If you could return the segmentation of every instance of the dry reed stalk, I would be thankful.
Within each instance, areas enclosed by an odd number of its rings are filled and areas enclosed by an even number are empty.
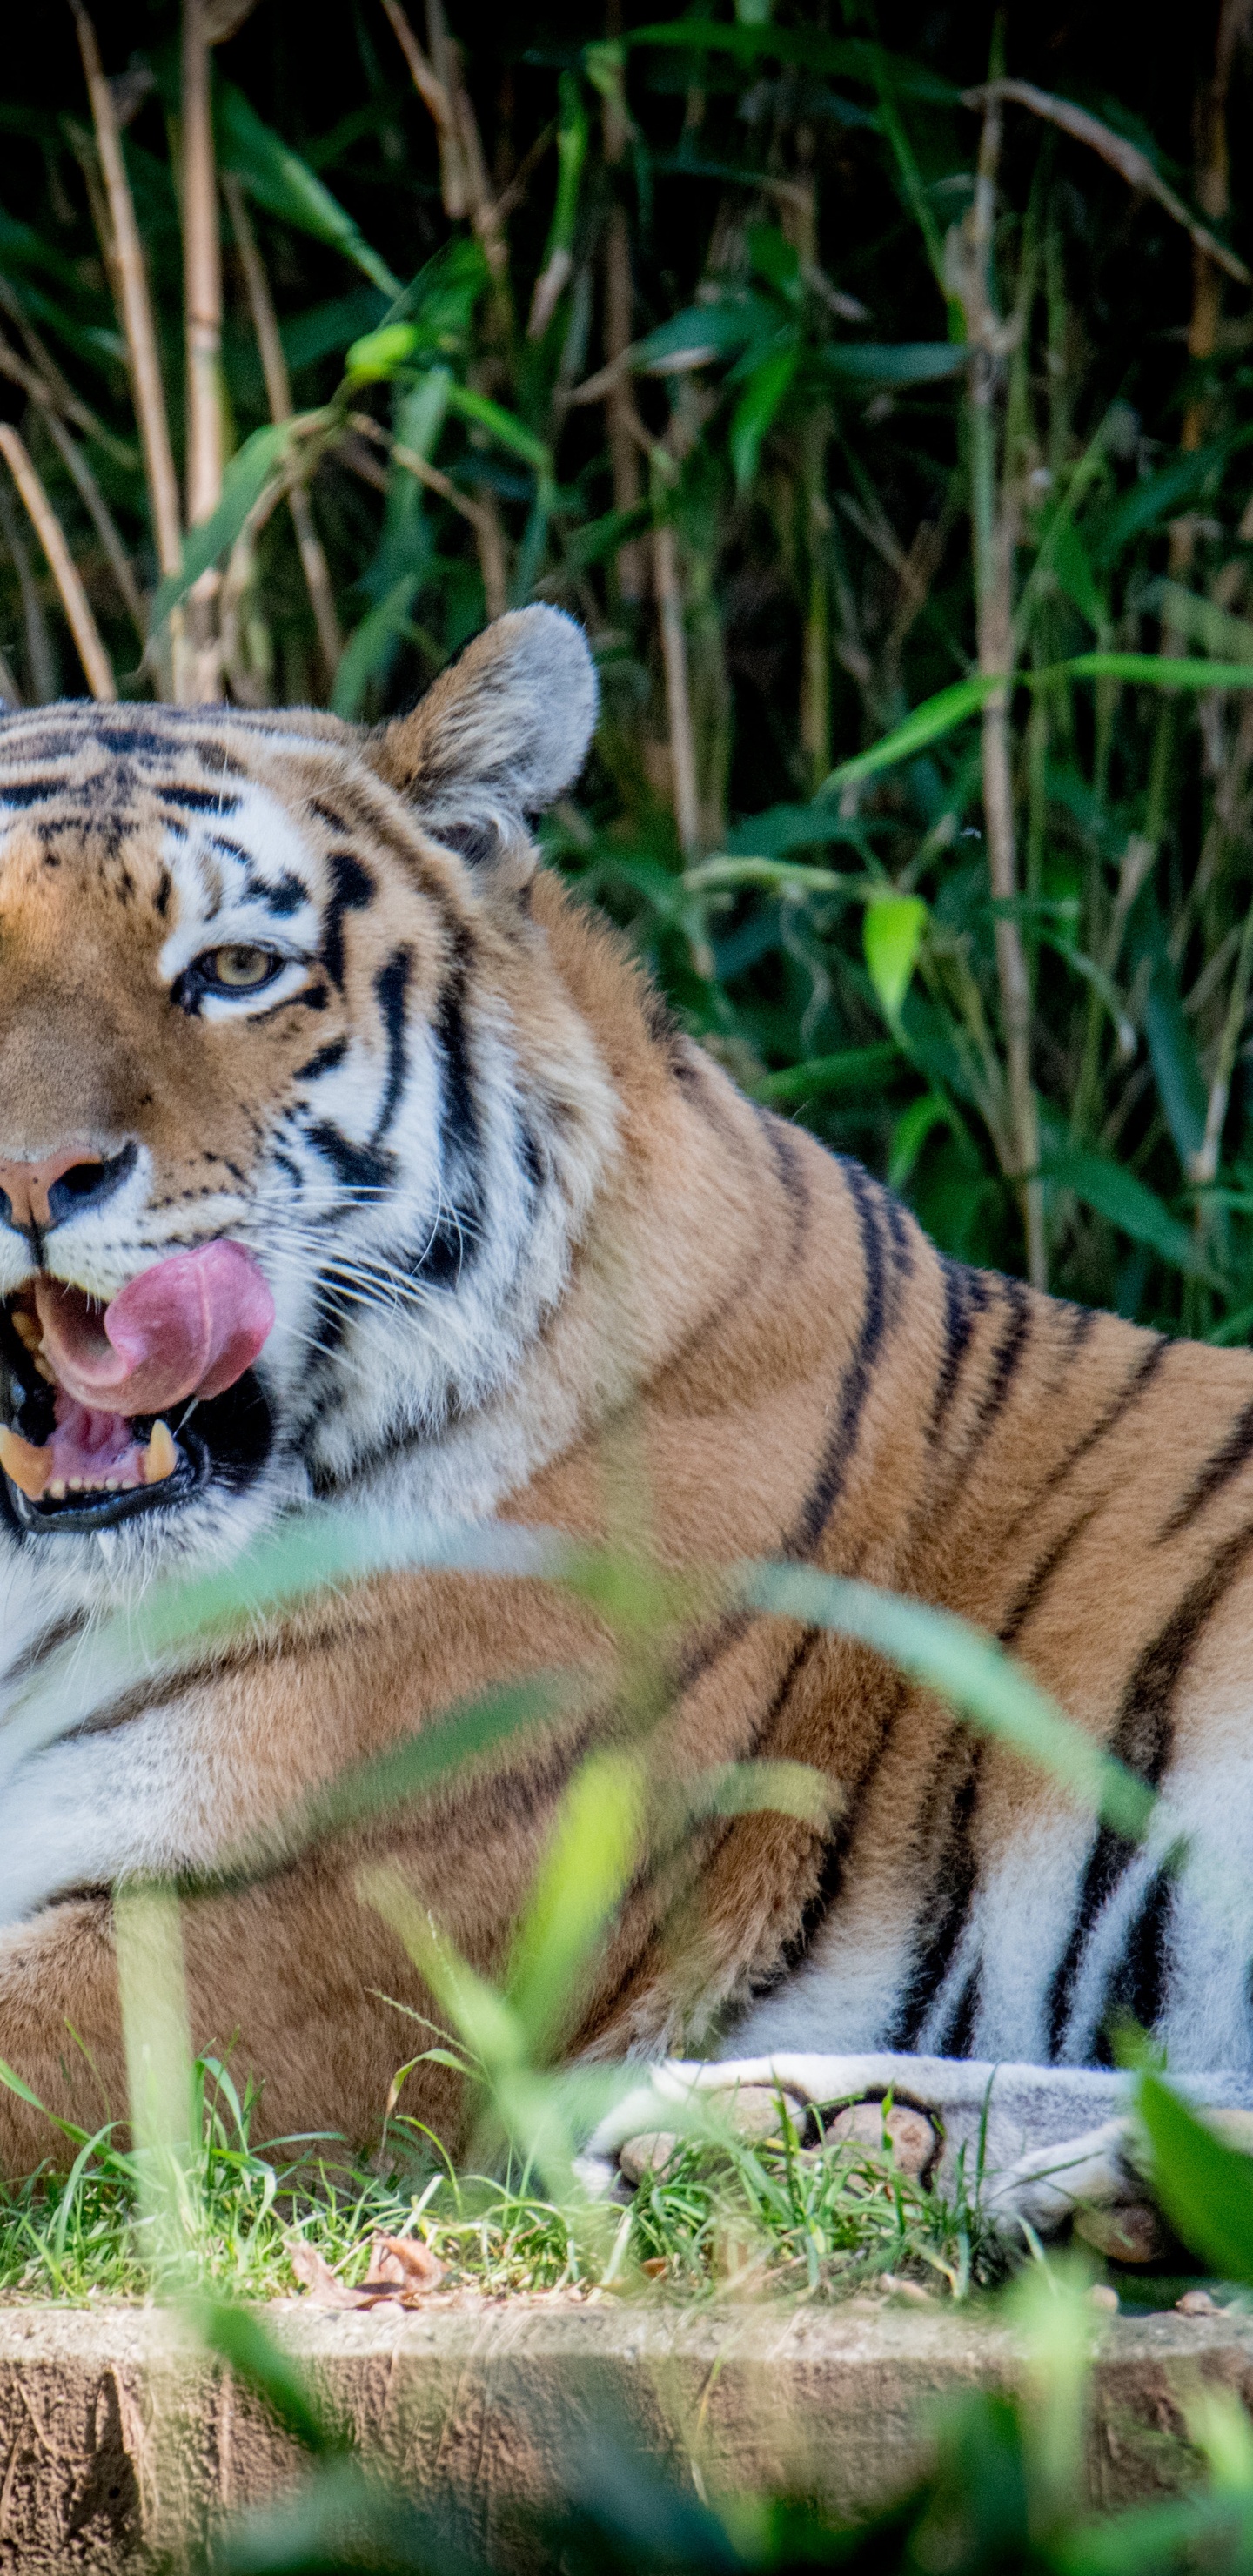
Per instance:
[[[668,519],[656,525],[653,537],[653,566],[665,679],[670,742],[672,790],[677,831],[684,857],[694,855],[700,846],[699,805],[683,599],[675,531]]]
[[[440,0],[427,0],[427,52],[423,51],[400,0],[381,0],[415,86],[436,128],[443,209],[451,220],[469,219],[483,250],[493,279],[500,285],[508,268],[508,249],[501,212],[489,183],[476,117],[464,81],[458,49],[448,30]]]
[[[1090,147],[1137,191],[1150,196],[1191,235],[1194,245],[1241,285],[1253,284],[1248,268],[1235,252],[1195,216],[1158,173],[1148,156],[1103,122],[1070,101],[1050,94],[1025,81],[1001,78],[962,93],[964,105],[988,110],[1006,103],[1018,104]],[[1244,0],[1225,0],[1225,9],[1240,10]]]
[[[55,651],[36,576],[33,558],[6,478],[0,476],[0,534],[17,572],[21,598],[27,657],[33,699],[36,704],[47,703],[59,694]]]
[[[117,694],[112,667],[63,532],[36,469],[18,432],[8,424],[0,424],[0,447],[50,566],[93,698],[103,701],[115,701]]]
[[[234,174],[223,174],[222,185],[231,218],[265,382],[271,418],[277,425],[293,416],[290,382],[266,270],[259,252],[241,184]],[[328,683],[332,680],[343,648],[327,559],[314,523],[306,481],[303,477],[288,491],[288,503]]]
[[[44,425],[77,487],[94,524],[123,601],[142,640],[146,635],[146,618],[144,605],[122,537],[94,474],[48,397],[41,404]]]
[[[178,571],[181,560],[182,535],[178,492],[148,279],[108,81],[104,76],[94,26],[82,0],[70,0],[75,19],[106,187],[114,252],[122,297],[124,327],[159,563],[163,575]]]
[[[220,371],[222,300],[220,239],[211,107],[210,64],[204,0],[183,0],[181,108],[181,203],[183,234],[187,415],[186,519],[189,528],[207,522],[217,507],[222,491],[222,437]],[[186,604],[191,663],[188,694],[194,703],[212,703],[221,695],[221,652],[219,630],[220,572],[209,566],[192,587]]]
[[[996,909],[994,940],[1006,1058],[1006,1132],[1000,1148],[1007,1173],[1017,1184],[1023,1216],[1028,1275],[1034,1286],[1047,1287],[1047,1256],[1040,1180],[1038,1115],[1031,1073],[1032,998],[1029,973],[1017,912],[1018,893],[1009,715],[1013,651],[1013,568],[1017,522],[1008,461],[997,491],[995,408],[998,360],[1005,354],[1009,334],[992,309],[989,288],[993,225],[1002,133],[1002,83],[987,85],[974,199],[963,226],[950,237],[950,287],[963,307],[972,354],[968,394],[972,475],[972,502],[980,673],[999,682],[984,703],[982,723],[983,800],[990,890]]]

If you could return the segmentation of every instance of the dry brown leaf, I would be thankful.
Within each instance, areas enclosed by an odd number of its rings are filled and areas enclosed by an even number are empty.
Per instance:
[[[412,2307],[441,2284],[447,2268],[421,2239],[380,2235],[372,2239],[369,2271],[364,2282],[352,2289],[341,2282],[320,2253],[303,2242],[290,2247],[292,2269],[312,2304],[329,2309],[368,2310],[383,2303]]]

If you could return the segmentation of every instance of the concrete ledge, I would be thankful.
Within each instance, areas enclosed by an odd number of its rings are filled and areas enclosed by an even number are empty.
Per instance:
[[[1014,2387],[1024,2376],[1024,2354],[1006,2328],[965,2318],[855,2302],[843,2309],[783,2311],[751,2307],[718,2316],[643,2306],[509,2302],[422,2312],[317,2313],[291,2300],[265,2312],[285,2346],[305,2363],[324,2402],[353,2431],[366,2454],[402,2477],[413,2493],[452,2508],[467,2534],[505,2549],[512,2508],[558,2501],[566,2465],[613,2433],[682,2477],[695,2460],[710,2488],[797,2486],[852,2510],[906,2487],[928,2459],[927,2420],[939,2400],[974,2387]],[[116,2309],[87,2312],[34,2307],[0,2310],[0,2569],[143,2571],[190,2536],[207,2536],[227,2510],[276,2498],[300,2471],[300,2456],[263,2410],[158,2311]],[[1178,2491],[1191,2474],[1181,2401],[1201,2380],[1228,2386],[1253,2408],[1253,2319],[1112,2318],[1099,2329],[1088,2478],[1093,2504],[1113,2506]]]

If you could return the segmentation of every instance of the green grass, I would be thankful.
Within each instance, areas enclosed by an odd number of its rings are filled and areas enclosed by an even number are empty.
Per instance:
[[[418,2233],[447,2269],[438,2295],[635,2294],[707,2302],[731,2296],[800,2296],[822,2301],[906,2283],[942,2301],[964,2298],[1003,2274],[1007,2267],[970,2194],[931,2191],[898,2172],[889,2153],[828,2142],[802,2149],[786,2121],[778,2142],[681,2143],[664,2175],[647,2178],[631,2203],[591,2209],[545,2196],[526,2173],[461,2174],[402,2122],[392,2126],[390,2162],[371,2171],[330,2138],[282,2143],[263,2157],[250,2140],[260,2106],[214,2061],[197,2062],[200,2145],[194,2164],[189,2252],[204,2288],[233,2299],[270,2300],[298,2291],[290,2257],[297,2244],[313,2247],[348,2288],[365,2278],[373,2235]],[[83,2142],[70,2173],[42,2172],[0,2189],[0,2299],[87,2301],[145,2299],[161,2276],[135,2158],[110,2127]]]

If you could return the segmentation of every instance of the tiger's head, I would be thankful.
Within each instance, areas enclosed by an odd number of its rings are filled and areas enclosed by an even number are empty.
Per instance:
[[[580,771],[596,714],[595,673],[580,629],[554,609],[507,615],[477,639],[411,714],[371,736],[318,712],[57,704],[0,720],[0,1364],[0,1518],[26,1563],[93,1589],[170,1563],[232,1555],[277,1509],[313,1495],[378,1490],[434,1510],[487,1510],[520,1468],[466,1433],[500,1398],[561,1292],[599,1180],[615,1151],[615,1092],[593,1036],[553,963],[531,891],[537,855],[527,825]]]

